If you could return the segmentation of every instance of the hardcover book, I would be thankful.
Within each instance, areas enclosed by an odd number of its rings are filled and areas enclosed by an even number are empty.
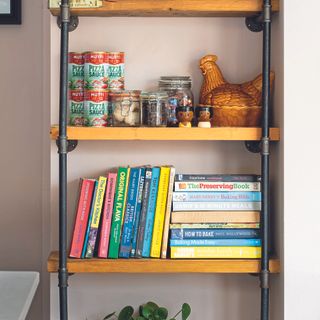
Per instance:
[[[199,182],[195,181],[190,182],[186,181],[181,181],[175,182],[175,191],[193,192],[206,191],[260,191],[260,182],[223,182],[203,181]]]
[[[107,183],[106,192],[102,216],[101,226],[100,239],[98,251],[98,258],[107,258],[109,245],[110,232],[112,215],[116,181],[117,177],[117,173],[108,173],[107,179]]]
[[[250,246],[257,247],[261,246],[261,240],[259,239],[186,239],[182,240],[170,240],[170,246],[172,247],[176,246],[181,247],[187,247],[191,246],[196,247],[208,247],[215,246],[213,247],[219,246],[223,247],[224,246],[231,246],[229,247],[238,246],[236,247],[243,246]]]
[[[146,223],[146,217],[147,213],[149,196],[150,192],[150,188],[152,176],[152,168],[148,167],[147,167],[145,171],[145,180],[143,192],[141,209],[140,220],[138,229],[137,240],[136,249],[136,253],[135,253],[138,258],[142,257],[142,252],[144,239],[144,235]]]
[[[261,257],[261,247],[171,247],[171,258],[175,259],[180,258],[184,258],[189,259],[187,258],[196,259],[205,259],[218,258],[222,259],[235,258],[253,258],[257,259]]]
[[[86,250],[88,242],[89,237],[89,233],[91,224],[94,207],[94,203],[96,198],[97,188],[98,181],[94,180],[94,188],[93,195],[91,203],[90,211],[88,219],[88,222],[86,227],[85,238],[82,250],[81,257],[83,259],[85,258]]]
[[[205,181],[210,182],[208,181],[223,182],[257,182],[261,181],[261,176],[257,175],[239,174],[206,174],[202,175],[192,174],[176,174],[175,179],[177,181],[182,181],[187,182],[194,181],[198,182],[201,181]]]
[[[261,210],[261,202],[198,202],[200,201],[194,202],[187,201],[185,202],[173,202],[173,211],[193,211],[197,210],[202,211],[212,211],[216,210],[223,211],[242,211],[255,210],[253,211]]]
[[[76,216],[71,245],[69,257],[76,258],[81,258],[82,248],[83,250],[83,245],[86,233],[86,229],[88,221],[91,204],[92,200],[95,181],[91,179],[82,179],[81,177],[80,182],[79,189],[78,204],[76,212]]]
[[[150,193],[149,197],[148,204],[144,234],[143,240],[142,257],[146,258],[150,257],[151,243],[153,230],[156,205],[157,198],[158,188],[160,173],[160,168],[158,167],[153,167],[152,170],[152,176],[150,188]]]
[[[259,229],[261,224],[257,223],[228,223],[224,222],[225,223],[180,223],[170,224],[170,229],[226,229],[224,228],[231,229]]]
[[[185,229],[181,228],[179,229],[170,229],[170,239],[175,240],[201,239],[255,239],[260,237],[260,229],[207,229],[187,228]]]
[[[136,213],[134,217],[133,228],[133,232],[131,250],[130,255],[131,257],[135,257],[136,251],[137,240],[141,213],[142,201],[144,187],[145,177],[145,170],[146,170],[144,167],[140,168],[141,172],[138,188],[138,198],[137,202]]]
[[[173,190],[174,183],[175,169],[176,168],[172,167],[170,169],[170,174],[168,192],[166,208],[165,219],[164,223],[163,236],[161,250],[161,258],[163,259],[167,258],[168,245],[169,233],[169,229],[171,213],[172,202]]]
[[[150,257],[156,258],[160,258],[163,230],[164,221],[166,210],[168,192],[170,173],[170,167],[166,167],[162,166],[160,170],[160,174],[156,206],[154,222],[153,229],[151,245]]]
[[[183,211],[179,212],[172,212],[171,221],[173,223],[260,223],[260,212],[256,211],[192,211]]]
[[[128,188],[127,200],[122,231],[120,248],[119,257],[122,258],[129,258],[130,254],[133,228],[134,217],[136,213],[137,202],[138,198],[138,185],[140,177],[141,172],[140,168],[131,168],[129,181]]]
[[[96,195],[95,200],[93,204],[93,210],[91,223],[89,233],[89,237],[86,250],[85,258],[92,258],[93,256],[94,251],[98,232],[98,230],[103,203],[105,191],[107,179],[103,176],[99,177]]]
[[[210,192],[207,191],[203,192],[173,192],[173,201],[176,202],[254,202],[261,201],[261,192]]]
[[[120,242],[121,231],[126,201],[128,180],[128,177],[130,173],[130,168],[120,167],[118,170],[117,178],[116,191],[115,195],[113,212],[110,239],[108,257],[111,258],[118,258]]]

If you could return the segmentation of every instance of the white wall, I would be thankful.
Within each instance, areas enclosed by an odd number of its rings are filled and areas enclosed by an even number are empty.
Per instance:
[[[284,5],[284,110],[285,115],[283,140],[284,144],[284,246],[285,306],[285,320],[292,320],[305,319],[316,320],[320,319],[319,298],[320,272],[320,256],[318,252],[320,219],[319,214],[320,210],[319,195],[320,190],[319,149],[319,121],[320,113],[318,97],[319,89],[320,54],[318,14],[320,7],[319,1],[311,0],[304,2],[296,0],[285,0]]]
[[[251,79],[261,72],[261,34],[250,33],[246,28],[242,18],[81,18],[79,29],[70,34],[70,51],[103,50],[126,51],[126,83],[128,89],[153,89],[161,75],[178,75],[190,74],[193,79],[193,88],[197,100],[202,77],[198,65],[199,58],[208,53],[216,53],[219,57],[218,61],[227,80],[231,82],[241,82]],[[69,291],[70,320],[83,319],[93,320],[126,304],[137,305],[151,299],[168,306],[173,312],[179,303],[187,301],[193,306],[192,319],[203,318],[212,318],[224,320],[237,319],[242,320],[257,319],[259,315],[259,283],[257,278],[246,275],[130,275],[82,275],[71,276]],[[259,156],[248,153],[241,142],[85,142],[81,141],[78,148],[69,155],[69,232],[72,228],[77,186],[79,177],[95,177],[105,172],[108,168],[124,164],[130,165],[171,163],[176,166],[178,172],[240,172],[259,173]],[[57,123],[58,109],[59,33],[52,18],[51,35],[51,109],[52,123]],[[51,222],[52,226],[51,241],[53,249],[57,249],[58,237],[57,216],[58,158],[55,146],[52,142],[51,165]],[[58,301],[57,278],[54,274],[51,279],[51,320],[58,320]],[[275,319],[281,319],[281,311],[275,310]],[[281,59],[277,67],[282,68]]]

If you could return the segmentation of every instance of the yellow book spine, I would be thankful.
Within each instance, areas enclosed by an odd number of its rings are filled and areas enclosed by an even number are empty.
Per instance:
[[[94,204],[94,208],[92,218],[91,224],[91,228],[98,228],[103,204],[104,195],[106,186],[107,178],[105,177],[100,176],[99,178],[97,190],[97,193]]]
[[[261,247],[225,247],[171,247],[171,258],[177,258],[175,259],[184,258],[193,258],[197,259],[204,258],[202,259],[219,258],[261,258]]]
[[[160,254],[162,241],[164,221],[166,209],[167,197],[169,181],[170,173],[170,167],[161,167],[160,174],[158,189],[156,207],[152,239],[150,256],[154,258],[160,258]]]

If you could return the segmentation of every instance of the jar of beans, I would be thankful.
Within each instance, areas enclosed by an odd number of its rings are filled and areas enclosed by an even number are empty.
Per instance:
[[[160,127],[167,126],[167,116],[168,106],[167,108],[168,95],[164,92],[143,92],[141,95],[141,122],[143,126],[154,127]]]
[[[108,113],[110,118],[109,121],[110,126],[120,127],[123,126],[140,126],[140,97],[141,91],[137,90],[133,90],[131,91],[118,91],[109,93],[109,111]]]
[[[193,94],[191,90],[192,81],[190,76],[161,76],[159,83],[159,90],[168,93],[168,119],[167,124],[169,127],[173,127],[178,126],[178,121],[176,117],[176,108],[183,106],[193,107]]]

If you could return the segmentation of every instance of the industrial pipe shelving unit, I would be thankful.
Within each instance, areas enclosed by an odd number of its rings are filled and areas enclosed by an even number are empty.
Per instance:
[[[269,253],[269,209],[270,205],[269,192],[269,150],[270,140],[278,140],[279,138],[270,139],[269,116],[270,92],[270,49],[271,27],[271,0],[263,0],[262,11],[248,17],[247,8],[243,8],[243,13],[237,11],[229,15],[246,15],[246,25],[251,31],[258,32],[263,31],[263,64],[262,68],[263,76],[263,89],[262,93],[263,107],[263,114],[262,129],[256,128],[261,131],[258,138],[245,138],[248,151],[260,153],[261,159],[262,195],[261,229],[262,239],[262,255],[261,260],[257,262],[256,268],[260,274],[261,300],[261,320],[269,320],[269,264],[270,260]],[[57,143],[59,156],[59,260],[55,262],[58,266],[59,289],[60,320],[68,320],[68,309],[67,290],[69,273],[67,255],[67,154],[76,147],[78,139],[70,140],[67,135],[67,105],[68,83],[68,54],[69,32],[76,28],[78,23],[78,17],[70,15],[69,0],[61,0],[60,10],[51,10],[53,14],[58,15],[58,23],[61,29],[60,72],[59,128],[58,134],[55,138]],[[181,270],[177,272],[232,272],[246,272],[250,273],[250,269],[237,269],[237,265],[252,262],[248,261],[233,262],[236,267],[232,269],[232,262],[226,262],[219,270],[218,262],[212,260],[199,262],[198,271],[188,271],[193,261],[163,262],[155,262],[145,261],[133,262],[136,266],[136,272],[157,272],[157,268],[150,270],[150,265],[164,264],[168,265],[169,270]],[[210,16],[210,10],[213,15],[219,15],[219,9],[214,8],[216,1],[211,1],[211,5],[207,5],[206,1],[198,1],[193,8],[185,9],[188,15],[194,9],[194,16],[203,15]],[[153,10],[158,10],[160,15],[166,15],[165,11],[171,15],[175,8],[166,8],[162,11],[158,7]],[[110,13],[107,9],[103,12],[99,10],[98,15],[112,15],[112,10],[117,10],[115,1],[115,7],[110,7]],[[152,5],[156,1],[150,0],[150,12],[141,8],[141,15],[151,15]],[[190,135],[190,140],[206,140],[204,135],[200,137]],[[212,6],[212,9],[206,7],[201,14],[197,10],[201,5]],[[222,0],[234,11],[239,10],[231,5],[232,1]],[[172,6],[180,6],[184,9],[183,0],[178,0]],[[83,9],[84,15],[92,15],[93,9]],[[106,272],[116,272],[117,262],[112,260],[111,264],[115,264],[113,271],[103,271]],[[76,9],[75,14],[81,15],[81,9]],[[279,266],[274,268],[274,272],[279,272]],[[229,267],[228,271],[223,269],[227,264]],[[129,9],[122,12],[127,16]],[[49,258],[48,268],[50,272],[50,259]],[[123,266],[127,262],[119,262]],[[149,129],[142,128],[146,133]],[[226,138],[220,140],[235,140]],[[135,132],[140,133],[138,127]],[[159,140],[151,137],[150,140]],[[96,269],[88,272],[97,272]],[[137,6],[133,9],[140,10]],[[127,272],[122,269],[120,272]],[[173,140],[168,138],[163,140]]]

